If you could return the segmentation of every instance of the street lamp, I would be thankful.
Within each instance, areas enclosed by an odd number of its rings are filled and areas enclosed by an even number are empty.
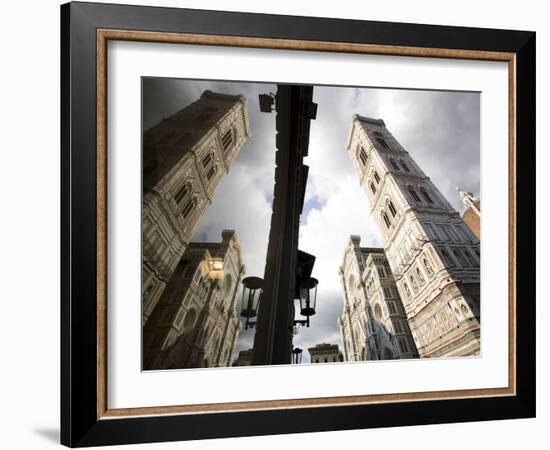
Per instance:
[[[201,263],[201,270],[203,276],[213,280],[219,280],[223,279],[224,272],[224,268],[223,259],[219,258],[206,258]]]
[[[263,279],[251,276],[252,277],[247,277],[242,280],[243,288],[242,302],[240,316],[246,319],[245,324],[245,330],[254,327],[257,322],[249,320],[257,316],[258,306],[263,284]]]
[[[316,313],[316,304],[318,280],[315,278],[310,277],[300,281],[299,288],[300,314],[307,318],[304,320],[295,320],[293,325],[304,325],[309,328],[310,322],[310,317]],[[295,332],[297,334],[297,327]]]
[[[297,348],[293,348],[292,352],[293,356],[293,361],[292,359],[293,364],[301,364],[302,358],[302,354],[303,350],[301,348],[295,347]]]

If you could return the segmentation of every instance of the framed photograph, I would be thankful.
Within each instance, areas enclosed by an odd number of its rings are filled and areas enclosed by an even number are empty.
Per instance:
[[[71,2],[61,7],[62,216],[61,381],[61,442],[72,447],[535,417],[535,182],[535,33],[531,32]]]

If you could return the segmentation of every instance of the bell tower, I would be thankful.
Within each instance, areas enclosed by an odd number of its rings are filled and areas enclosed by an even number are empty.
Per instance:
[[[206,90],[196,101],[144,132],[143,139],[143,188],[142,233],[143,253],[142,276],[143,302],[143,324],[150,317],[175,269],[190,242],[197,224],[211,202],[217,188],[244,144],[251,135],[245,97],[216,93]]]
[[[480,354],[480,317],[479,302],[480,244],[459,215],[408,153],[387,129],[384,121],[354,115],[346,149],[353,163],[361,185],[367,193],[370,211],[381,233],[386,255],[404,306],[409,325],[420,357],[464,356]]]

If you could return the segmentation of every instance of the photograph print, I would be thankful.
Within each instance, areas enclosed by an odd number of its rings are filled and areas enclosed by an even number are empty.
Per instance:
[[[142,370],[163,370],[285,364],[354,363],[425,358],[480,357],[480,93],[474,92],[277,84],[144,77],[142,83]]]

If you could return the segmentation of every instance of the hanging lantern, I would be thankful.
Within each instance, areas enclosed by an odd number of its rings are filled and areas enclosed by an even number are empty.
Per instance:
[[[201,262],[201,270],[203,277],[208,278],[214,280],[219,280],[223,279],[224,273],[224,264],[222,258],[207,258]]]
[[[247,277],[242,280],[243,287],[242,296],[242,302],[240,316],[246,319],[245,324],[245,330],[255,326],[256,322],[249,320],[256,317],[263,284],[263,279],[250,276],[252,277]]]
[[[305,279],[301,281],[299,286],[300,296],[300,314],[308,318],[309,323],[309,317],[314,315],[316,312],[316,303],[318,280],[310,277]]]

